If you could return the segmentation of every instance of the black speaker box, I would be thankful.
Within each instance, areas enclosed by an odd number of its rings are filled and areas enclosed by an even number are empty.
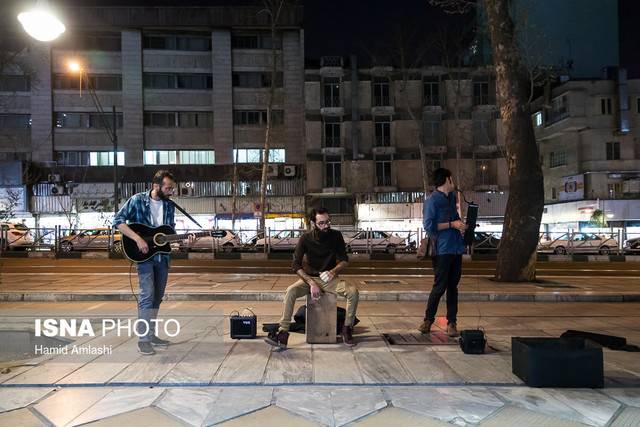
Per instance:
[[[460,336],[459,343],[462,350],[465,354],[483,354],[485,350],[486,342],[485,336],[483,330],[464,330],[460,332]]]
[[[256,337],[257,333],[257,317],[254,315],[256,314],[245,316],[239,314],[235,315],[230,315],[230,337],[233,339],[252,339]]]
[[[604,384],[602,348],[593,342],[580,338],[512,337],[512,372],[523,380],[527,386],[535,387],[603,388]]]

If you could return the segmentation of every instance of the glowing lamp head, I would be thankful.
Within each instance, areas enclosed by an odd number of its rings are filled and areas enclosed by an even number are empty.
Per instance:
[[[63,23],[49,10],[40,6],[28,11],[20,13],[17,18],[22,25],[24,29],[30,36],[39,41],[48,42],[53,40],[60,36],[66,29]]]

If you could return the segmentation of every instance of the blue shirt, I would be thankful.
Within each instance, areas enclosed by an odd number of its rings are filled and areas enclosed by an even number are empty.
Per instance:
[[[430,238],[434,242],[433,246],[435,253],[431,255],[458,254],[463,254],[464,250],[463,237],[459,230],[453,228],[437,231],[438,223],[446,223],[458,220],[461,220],[456,207],[456,198],[454,192],[447,194],[440,191],[436,190],[423,202],[423,227]]]
[[[153,220],[151,216],[150,199],[150,192],[143,192],[134,195],[123,205],[115,216],[113,222],[114,227],[124,223],[140,223],[149,226],[153,226]],[[175,211],[174,204],[167,200],[163,200],[163,224],[175,228]]]

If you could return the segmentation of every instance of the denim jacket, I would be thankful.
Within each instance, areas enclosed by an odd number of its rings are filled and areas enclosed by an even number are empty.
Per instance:
[[[456,207],[456,197],[454,192],[447,194],[437,190],[424,200],[423,207],[423,224],[425,231],[433,243],[433,251],[432,256],[448,254],[464,254],[464,249],[463,238],[459,230],[452,228],[438,231],[437,228],[438,223],[444,223],[461,220]]]

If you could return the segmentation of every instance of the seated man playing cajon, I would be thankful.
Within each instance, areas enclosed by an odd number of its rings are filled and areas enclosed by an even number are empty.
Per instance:
[[[350,347],[354,345],[352,334],[359,296],[357,288],[338,278],[338,273],[348,265],[345,243],[340,231],[330,229],[330,217],[326,208],[318,208],[311,211],[309,215],[311,230],[301,236],[294,253],[292,268],[300,279],[287,288],[284,299],[284,308],[278,331],[269,334],[265,341],[271,345],[286,350],[289,335],[288,331],[291,321],[295,302],[297,298],[311,294],[312,298],[318,299],[323,291],[345,297],[347,301],[345,322],[341,332],[343,343]]]

